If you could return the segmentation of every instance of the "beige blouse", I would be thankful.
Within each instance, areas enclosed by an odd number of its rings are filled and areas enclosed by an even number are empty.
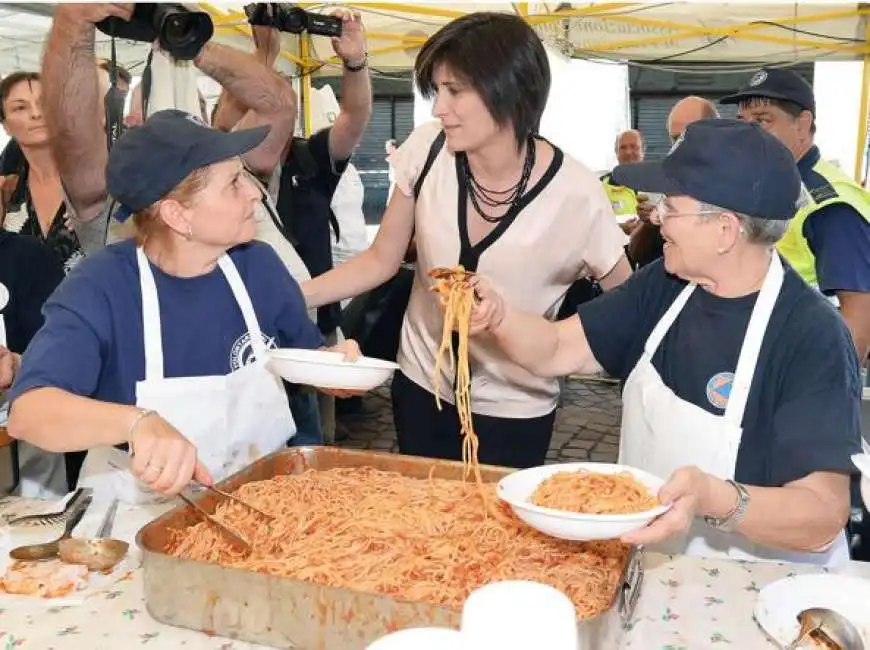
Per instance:
[[[552,169],[542,178],[540,193],[521,211],[513,222],[480,254],[477,272],[487,278],[513,307],[554,318],[571,283],[588,276],[599,278],[609,273],[623,254],[627,239],[617,224],[608,199],[597,177],[583,165],[558,151]],[[432,377],[444,319],[437,298],[428,290],[432,283],[427,274],[432,268],[459,264],[461,248],[458,184],[455,157],[445,145],[430,169],[418,198],[415,215],[417,260],[414,283],[403,326],[398,362],[407,378],[434,393]],[[469,359],[472,376],[472,411],[478,414],[509,418],[533,418],[548,414],[557,406],[558,381],[536,377],[508,360],[493,342],[478,337],[470,343]],[[435,122],[419,126],[391,158],[398,189],[409,197],[441,126]],[[441,372],[441,396],[453,404],[453,371],[448,367]]]

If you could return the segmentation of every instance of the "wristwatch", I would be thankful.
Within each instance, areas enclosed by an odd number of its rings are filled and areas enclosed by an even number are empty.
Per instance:
[[[355,65],[346,60],[342,60],[343,66],[345,70],[352,72],[359,72],[365,69],[368,65],[368,53],[366,53],[361,61]]]
[[[726,532],[731,532],[735,531],[744,518],[750,501],[750,495],[746,488],[741,484],[729,479],[727,482],[734,487],[738,495],[738,499],[736,507],[727,515],[720,518],[709,516],[704,516],[705,523],[713,528]]]

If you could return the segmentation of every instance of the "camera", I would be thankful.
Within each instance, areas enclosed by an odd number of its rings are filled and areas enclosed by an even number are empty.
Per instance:
[[[113,37],[144,42],[158,41],[161,48],[177,60],[193,60],[214,34],[214,27],[210,16],[206,12],[192,11],[179,4],[137,3],[129,22],[113,17],[100,22],[95,26],[103,33]]]
[[[300,34],[306,31],[310,34],[331,37],[340,37],[342,33],[342,22],[341,18],[308,12],[303,9],[293,5],[281,3],[257,3],[244,6],[250,25],[272,27],[281,31],[296,34]]]

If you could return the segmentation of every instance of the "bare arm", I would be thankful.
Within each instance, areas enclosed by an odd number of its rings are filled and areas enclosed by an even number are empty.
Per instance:
[[[78,396],[57,388],[46,387],[28,391],[13,402],[8,423],[9,435],[51,452],[61,452],[83,450],[102,445],[114,445],[126,442],[126,435],[138,414],[137,407],[102,402],[89,398]]]
[[[611,290],[624,282],[631,276],[632,272],[631,267],[625,255],[622,255],[608,274],[598,280],[601,287],[606,291]]]
[[[752,541],[764,546],[800,551],[813,551],[828,545],[845,527],[849,515],[850,505],[849,480],[848,475],[829,472],[815,472],[803,478],[779,487],[767,487],[747,486],[751,500],[744,519],[738,528],[739,532]],[[732,486],[718,478],[710,477],[711,485],[706,513],[715,517],[727,516],[736,507],[736,492]]]
[[[309,307],[317,307],[359,295],[384,283],[396,274],[408,249],[413,234],[415,204],[413,199],[398,191],[393,194],[376,237],[371,247],[332,270],[303,284],[302,290]]]
[[[191,479],[210,486],[213,480],[207,468],[196,459],[196,447],[160,416],[152,413],[144,417],[142,411],[134,406],[114,404],[75,395],[57,388],[38,388],[24,394],[13,402],[8,425],[8,434],[51,452],[61,452],[83,450],[98,446],[110,446],[128,442],[136,449],[130,468],[133,474],[153,489],[168,495],[175,495],[187,486]]]
[[[270,174],[279,162],[286,145],[292,135],[296,109],[296,99],[292,88],[275,72],[254,56],[210,41],[202,50],[195,60],[196,67],[222,85],[226,91],[249,109],[236,125],[237,129],[243,129],[266,125],[271,127],[266,139],[257,147],[245,156],[246,162],[253,171],[260,174]]]
[[[599,372],[602,368],[593,355],[578,315],[553,323],[538,315],[516,310],[507,309],[501,323],[492,333],[501,348],[509,359],[539,377],[561,377],[572,373],[591,374]]]
[[[749,506],[736,531],[761,546],[804,552],[824,550],[842,531],[849,515],[850,503],[849,477],[845,474],[818,471],[779,487],[744,486],[750,496]],[[698,468],[689,466],[676,470],[658,494],[660,501],[673,503],[671,509],[647,527],[624,536],[623,541],[632,544],[654,544],[684,534],[696,516],[728,517],[736,509],[738,497],[736,489],[724,480],[705,473]]]
[[[250,108],[223,87],[217,104],[212,125],[216,128],[223,131],[231,131],[245,115]],[[255,46],[254,58],[269,69],[273,69],[281,47],[281,39],[280,32],[276,29],[268,27],[252,26],[252,36]]]
[[[101,5],[59,4],[56,8],[44,55],[42,72],[45,118],[51,137],[52,149],[65,191],[79,221],[91,221],[102,211],[107,197],[105,175],[107,152],[106,138],[101,120],[104,99],[99,96],[98,70],[95,59],[94,43],[95,23],[110,15],[128,19],[133,5]]]
[[[330,153],[333,160],[345,160],[349,158],[362,138],[372,114],[372,90],[368,67],[353,72],[345,67],[341,82],[341,92],[340,111],[331,129],[329,141]],[[366,45],[359,14],[344,13],[342,38],[333,40],[334,48],[339,57],[350,67],[357,67],[366,61]]]
[[[850,291],[839,291],[837,294],[840,305],[841,314],[850,330],[857,350],[860,366],[865,366],[870,349],[870,294]]]

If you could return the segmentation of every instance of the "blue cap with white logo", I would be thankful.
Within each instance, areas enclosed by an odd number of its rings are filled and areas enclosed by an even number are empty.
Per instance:
[[[196,117],[180,110],[170,109],[157,112],[141,126],[130,129],[118,141],[110,152],[106,172],[107,191],[121,205],[115,217],[121,221],[161,200],[193,171],[246,153],[262,143],[269,131],[269,126],[227,133],[209,127]]]
[[[611,175],[615,183],[637,190],[672,195],[685,195],[704,202],[753,217],[774,220],[787,220],[793,217],[799,206],[802,184],[793,154],[775,137],[756,124],[730,119],[708,119],[690,124],[664,160],[617,166]]]
[[[720,104],[738,104],[755,99],[770,99],[790,102],[815,114],[816,108],[813,88],[808,82],[796,73],[788,69],[772,68],[763,68],[754,74],[747,85],[737,93],[725,97],[720,100]]]

